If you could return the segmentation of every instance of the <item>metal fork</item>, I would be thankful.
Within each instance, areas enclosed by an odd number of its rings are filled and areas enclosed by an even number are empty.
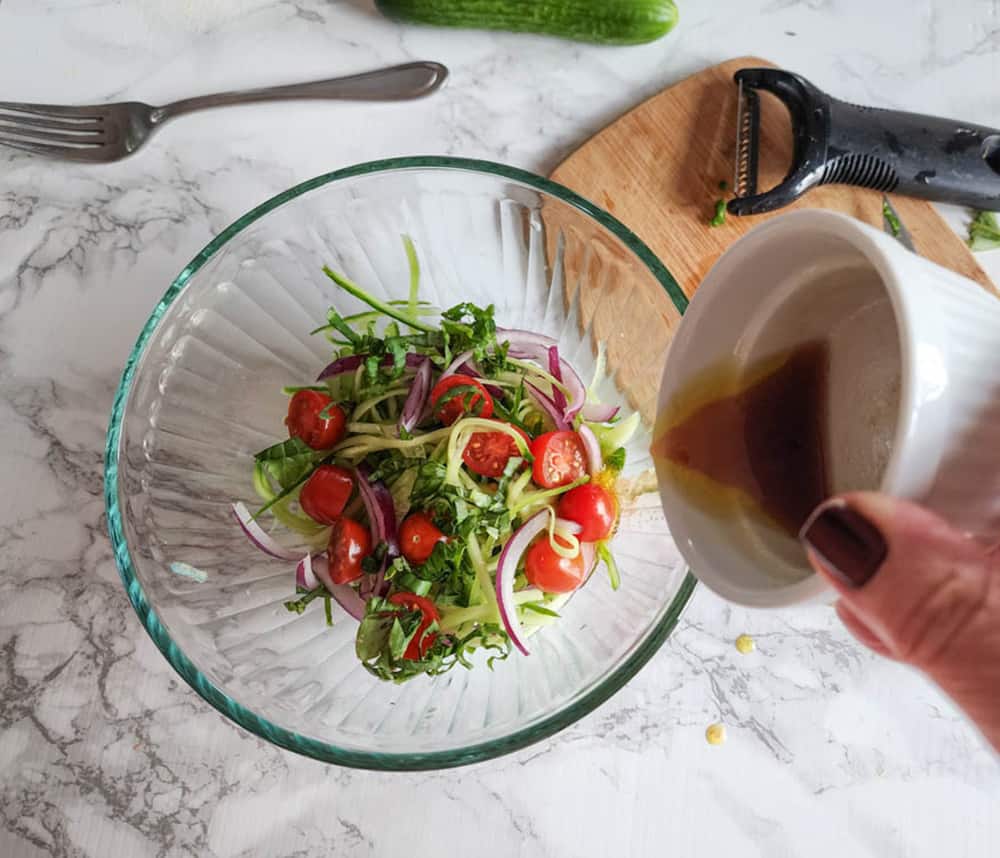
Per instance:
[[[0,144],[48,157],[98,163],[119,160],[134,152],[164,123],[180,115],[207,108],[256,102],[298,99],[330,99],[382,101],[412,99],[427,95],[439,88],[448,75],[447,67],[435,62],[420,61],[349,76],[299,84],[226,92],[186,99],[158,107],[135,101],[98,105],[76,106],[0,102]]]

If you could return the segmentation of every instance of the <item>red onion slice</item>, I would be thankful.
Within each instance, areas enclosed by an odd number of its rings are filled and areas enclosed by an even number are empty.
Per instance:
[[[344,373],[354,371],[360,366],[367,355],[350,355],[335,360],[323,369],[317,377],[316,381],[322,381]]]
[[[321,381],[348,372],[355,371],[369,355],[366,354],[356,354],[336,359],[321,371],[316,380]],[[406,354],[405,363],[408,368],[418,368],[427,359],[425,355],[411,352]],[[387,355],[382,359],[382,366],[389,365],[393,359]]]
[[[498,342],[508,342],[512,348],[520,348],[547,349],[558,344],[554,338],[536,332],[519,329],[497,328],[496,333]]]
[[[296,587],[307,590],[312,590],[319,586],[319,582],[314,574],[311,554],[306,554],[299,562],[296,568]]]
[[[561,397],[568,402],[563,411],[563,417],[566,422],[571,422],[584,406],[586,401],[586,389],[579,375],[569,362],[558,356],[557,343],[552,338],[530,332],[513,330],[503,332],[498,328],[498,339],[505,338],[510,344],[508,355],[514,358],[533,360],[543,367],[548,366],[551,375],[566,387],[569,394],[567,398],[558,388],[554,393],[554,399],[557,403]],[[553,349],[557,349],[555,355],[559,372],[553,371]]]
[[[370,471],[365,465],[359,465],[356,470],[358,488],[369,518],[373,547],[384,541],[387,547],[386,558],[391,559],[399,556],[399,548],[395,510],[391,495],[385,485],[380,481],[370,482],[369,477]]]
[[[558,346],[552,345],[548,350],[548,364],[550,373],[558,382],[563,383],[563,376],[561,368],[561,363],[559,355]],[[552,399],[556,406],[564,415],[567,407],[567,401],[564,393],[560,388],[554,387]]]
[[[586,389],[577,372],[567,361],[560,359],[560,365],[563,376],[563,382],[568,391],[568,399],[569,403],[565,415],[567,421],[572,421],[584,406],[586,399]]]
[[[429,359],[424,357],[413,380],[410,390],[404,403],[399,422],[399,428],[410,433],[420,420],[425,408],[430,390],[431,370],[431,364]]]
[[[242,502],[232,503],[232,511],[241,528],[249,539],[258,549],[275,558],[285,560],[300,560],[302,551],[289,549],[281,545],[268,535],[252,517],[246,506]]]
[[[365,574],[359,581],[358,590],[362,600],[366,601],[373,596],[384,596],[388,592],[389,584],[384,579],[386,564],[384,561],[382,566],[378,572]]]
[[[557,430],[567,430],[569,425],[564,418],[564,411],[557,406],[552,400],[536,387],[530,383],[525,382],[525,387],[542,409],[551,419],[554,425]]]
[[[589,474],[593,477],[600,473],[604,466],[603,459],[599,442],[593,431],[584,423],[578,428],[578,434],[582,442],[587,457]]]
[[[438,381],[457,373],[462,368],[464,364],[472,358],[474,354],[473,350],[468,350],[457,356],[445,369],[439,377]],[[477,373],[474,377],[479,377]]]
[[[498,610],[505,629],[513,645],[525,655],[530,654],[519,634],[520,623],[516,611],[513,588],[518,564],[522,555],[535,537],[547,528],[548,509],[543,509],[527,520],[511,537],[505,545],[499,557],[495,583]]]
[[[316,554],[312,560],[312,568],[316,577],[324,586],[343,609],[351,616],[360,621],[366,615],[366,605],[358,593],[350,586],[346,584],[335,584],[330,576],[328,559],[325,554]]]
[[[619,407],[605,404],[588,403],[584,405],[580,413],[583,419],[592,422],[603,423],[610,422],[619,412]]]

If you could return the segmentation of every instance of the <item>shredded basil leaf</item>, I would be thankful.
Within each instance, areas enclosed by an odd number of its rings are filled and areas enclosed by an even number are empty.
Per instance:
[[[1000,248],[1000,223],[995,212],[978,211],[969,226],[969,238],[968,243],[971,249],[976,252],[996,249]]]
[[[709,224],[713,228],[722,226],[725,223],[727,211],[726,206],[726,201],[723,199],[718,199],[715,204],[714,213],[713,217],[710,219]]]
[[[299,599],[283,603],[287,611],[298,614],[302,614],[307,606],[314,600],[319,597],[326,595],[328,600],[328,595],[322,585],[320,585],[299,598]]]
[[[619,472],[624,469],[626,458],[626,451],[624,447],[618,447],[609,455],[605,458],[604,465],[608,468]]]

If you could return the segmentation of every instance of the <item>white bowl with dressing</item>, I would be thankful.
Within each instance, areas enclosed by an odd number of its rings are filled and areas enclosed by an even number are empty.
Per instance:
[[[719,366],[727,366],[728,394],[749,382],[755,368],[804,343],[819,340],[829,344],[825,438],[826,485],[831,493],[873,489],[922,502],[969,532],[996,541],[1000,531],[1000,301],[973,282],[905,250],[894,239],[858,221],[832,212],[813,210],[780,215],[752,231],[722,256],[699,287],[670,348],[660,388],[660,439],[680,410],[677,402],[692,399],[692,379],[719,376]],[[726,600],[753,607],[777,607],[830,597],[826,583],[812,572],[796,536],[780,527],[744,492],[722,489],[718,482],[656,455],[661,502],[678,547],[699,579]],[[708,442],[739,450],[743,438],[731,431]],[[685,404],[688,416],[702,405]]]

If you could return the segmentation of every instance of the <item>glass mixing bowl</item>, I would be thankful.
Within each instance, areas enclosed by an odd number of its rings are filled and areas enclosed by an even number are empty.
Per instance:
[[[330,173],[296,186],[249,212],[207,245],[173,282],[151,315],[128,361],[115,399],[107,442],[105,491],[110,532],[121,577],[140,619],[169,662],[201,696],[240,725],[282,747],[331,763],[378,769],[434,768],[475,762],[515,750],[564,728],[606,700],[640,669],[668,637],[695,585],[671,540],[655,489],[624,503],[614,546],[623,579],[614,593],[601,569],[562,609],[562,619],[532,637],[530,657],[514,653],[505,661],[393,685],[371,677],[354,656],[355,621],[336,608],[332,629],[319,609],[297,616],[282,606],[294,593],[294,564],[271,559],[252,548],[230,514],[231,501],[253,503],[252,454],[283,436],[284,385],[309,383],[330,358],[330,346],[322,336],[309,336],[332,304],[344,315],[362,308],[321,273],[324,264],[343,272],[379,298],[406,297],[409,277],[400,235],[411,235],[421,260],[421,296],[442,309],[463,301],[495,305],[498,324],[549,333],[586,381],[594,373],[598,342],[605,343],[608,373],[599,384],[603,400],[639,410],[645,422],[628,447],[626,478],[648,480],[650,434],[665,351],[686,302],[676,282],[645,245],[616,219],[560,185],[526,172],[487,162],[434,157],[415,157],[368,163]]]

